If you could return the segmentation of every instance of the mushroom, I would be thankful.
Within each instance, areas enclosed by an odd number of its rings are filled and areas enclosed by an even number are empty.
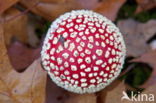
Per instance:
[[[109,20],[105,17],[99,14],[92,11],[86,10],[75,10],[77,11],[72,11],[61,16],[54,21],[50,27],[44,41],[41,53],[42,65],[46,69],[53,82],[54,82],[59,86],[69,91],[76,93],[91,93],[99,91],[104,88],[112,82],[119,74],[121,70],[123,65],[126,52],[126,47],[122,35],[117,27]]]

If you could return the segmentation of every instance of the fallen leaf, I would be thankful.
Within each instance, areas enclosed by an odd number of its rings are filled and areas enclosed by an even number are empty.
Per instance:
[[[138,5],[137,9],[136,9],[135,13],[139,13],[143,11],[145,11],[156,7],[156,1],[154,0],[136,0],[136,1]]]
[[[149,86],[149,87],[142,92],[142,94],[145,94],[151,97],[152,94],[154,97],[154,101],[149,101],[151,103],[155,103],[155,98],[156,94],[155,90],[156,92],[156,83],[154,81],[154,84]],[[147,103],[147,101],[142,101],[144,102],[140,102],[143,103]],[[149,98],[147,99],[149,100]]]
[[[154,83],[155,84],[148,87],[148,88],[144,90],[141,94],[138,94],[141,96],[136,96],[136,98],[135,96],[136,100],[133,99],[133,101],[131,100],[126,100],[120,103],[155,103],[155,98],[156,92],[155,93],[156,89],[156,85],[155,87],[156,84]],[[153,99],[154,101],[152,101]],[[150,99],[150,100],[149,101],[149,99]],[[119,102],[118,101],[118,103],[119,103]]]
[[[153,70],[152,73],[150,77],[141,87],[145,88],[150,86],[154,84],[156,81],[156,50],[152,50],[154,51],[151,51],[142,55],[141,57],[136,58],[131,61],[134,62],[141,62],[148,63],[152,68],[153,66]]]
[[[0,14],[2,14],[2,13],[13,5],[17,3],[19,0],[0,0]]]
[[[100,92],[100,98],[99,98],[101,102],[102,103],[117,103],[115,102],[119,103],[123,103],[121,101],[122,95],[123,97],[123,92],[127,92],[125,91],[126,89],[125,88],[125,84],[122,82],[118,80],[116,80],[107,87]]]
[[[99,5],[93,10],[96,12],[100,13],[108,18],[113,21],[116,19],[117,15],[118,12],[120,8],[126,1],[127,0],[104,0],[103,2],[99,3]]]
[[[17,16],[18,15],[21,13],[18,9],[12,8],[9,9],[3,13],[2,18],[3,22],[4,32],[5,42],[7,46],[11,43],[11,39],[14,37],[18,39],[18,40],[24,42],[22,43],[26,43],[28,42],[28,38],[27,25],[27,15],[23,15]]]
[[[54,20],[56,18],[60,15],[68,11],[72,11],[71,10],[80,8],[80,6],[76,0],[66,0],[66,2],[60,3],[47,3],[41,2],[37,0],[32,0],[28,2],[27,0],[21,0],[20,3],[29,9],[33,12],[40,16],[41,16],[50,21]]]
[[[79,2],[80,4],[84,10],[85,9],[91,10],[96,8],[99,3],[99,0],[77,0],[78,4]]]
[[[141,23],[136,21],[132,19],[128,19],[126,20],[122,20],[117,23],[117,25],[119,28],[124,37],[127,49],[127,55],[130,56],[139,56],[145,53],[151,49],[149,45],[148,46],[147,42],[154,34],[155,36],[156,28],[156,20],[151,20],[146,23]]]
[[[63,3],[67,1],[65,0],[39,0],[40,2],[49,3]]]
[[[64,103],[64,102],[69,96],[67,92],[68,91],[66,91],[62,88],[58,86],[51,80],[49,76],[48,76],[47,80],[46,89],[46,103]]]
[[[45,101],[45,89],[46,79],[46,75],[45,71],[41,68],[40,59],[37,60],[33,62],[33,64],[28,67],[25,72],[21,73],[17,73],[13,68],[9,61],[8,54],[7,56],[7,51],[5,46],[3,32],[4,32],[1,23],[0,25],[0,48],[1,46],[0,53],[0,91],[0,103],[44,103]]]
[[[29,46],[29,48],[23,44],[17,41],[13,42],[8,48],[8,54],[12,65],[17,71],[21,71],[26,68],[31,64],[32,64],[34,60],[40,57],[40,52],[41,48],[40,47],[36,49],[30,48]]]
[[[96,100],[96,95],[92,93],[93,94],[71,94],[69,99],[66,100],[65,103],[97,103]]]

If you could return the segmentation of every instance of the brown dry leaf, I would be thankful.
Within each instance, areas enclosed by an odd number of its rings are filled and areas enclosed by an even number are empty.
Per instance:
[[[46,79],[46,75],[45,71],[42,70],[40,63],[40,59],[36,60],[33,64],[28,67],[25,72],[21,73],[18,73],[14,70],[9,61],[6,48],[4,42],[3,29],[1,23],[0,25],[0,63],[0,103],[44,103],[45,99],[45,91]]]
[[[122,103],[121,99],[123,95],[123,91],[125,91],[125,84],[122,82],[118,80],[116,80],[107,87],[100,92],[100,99],[101,103],[117,103],[115,102],[119,103]]]
[[[151,85],[140,94],[139,93],[140,97],[135,97],[137,101],[136,102],[133,98],[133,101],[125,100],[122,102],[120,103],[155,103],[155,100],[153,102],[153,97],[155,99],[156,91],[155,93],[156,89],[156,85],[155,87],[156,83],[153,84],[155,85]],[[142,97],[142,95],[143,95],[143,96]],[[140,101],[139,102],[139,100],[140,100]],[[150,101],[149,102],[149,100],[150,100]]]
[[[21,15],[17,17],[15,17],[21,13],[19,10],[18,10],[14,8],[11,8],[9,9],[3,13],[2,18],[3,22],[4,32],[5,41],[6,45],[9,45],[11,41],[12,37],[14,37],[23,42],[24,43],[26,43],[28,41],[27,24],[27,15]]]
[[[96,95],[94,94],[71,94],[70,98],[69,98],[64,102],[67,103],[97,103],[96,99]]]
[[[154,85],[152,84],[156,82],[156,50],[153,51],[151,51],[142,55],[142,56],[132,60],[134,62],[140,62],[149,63],[147,64],[152,65],[150,66],[154,68],[153,69],[152,73],[150,77],[145,84],[142,85],[143,88],[145,88],[149,86]]]
[[[39,0],[40,2],[51,3],[63,3],[67,1],[65,0]]]
[[[28,0],[21,0],[20,3],[29,9],[33,12],[40,16],[44,17],[46,19],[51,21],[55,19],[57,17],[65,12],[75,9],[81,8],[80,7],[80,6],[76,0],[66,0],[65,2],[61,3],[44,3],[37,0],[32,0],[28,2]]]
[[[118,12],[120,8],[126,1],[127,0],[104,0],[103,2],[99,3],[99,5],[93,10],[95,11],[102,14],[108,18],[113,21],[115,20]]]
[[[156,30],[156,20],[151,20],[146,23],[141,23],[136,21],[132,19],[128,19],[126,20],[122,20],[117,23],[117,25],[120,29],[121,33],[122,33],[125,40],[126,45],[127,49],[127,55],[130,56],[139,56],[145,53],[150,50],[150,46],[149,45],[148,46],[146,42],[155,34]]]
[[[23,44],[17,41],[15,41],[15,42],[11,44],[8,48],[8,53],[11,63],[13,66],[17,71],[21,71],[21,70],[26,68],[27,67],[31,64],[32,64],[34,60],[40,57],[40,52],[41,48],[33,49],[34,48],[29,48]]]
[[[78,2],[79,3],[80,3],[83,9],[87,9],[91,10],[96,8],[99,3],[99,0],[77,0]]]
[[[46,103],[64,103],[64,101],[70,96],[66,93],[68,92],[58,86],[49,78],[47,79],[46,90]]]
[[[145,88],[145,92],[144,90],[142,94],[147,94],[149,96],[151,94],[155,96],[156,96],[156,82],[154,82],[154,84],[149,86],[146,90]],[[150,101],[150,103],[155,103],[155,101]],[[142,101],[144,102],[140,102],[143,103],[147,103],[147,101]],[[154,97],[154,99],[155,99],[155,98]]]
[[[69,92],[58,86],[54,83],[53,82],[49,77],[47,80],[46,95],[47,95],[46,98],[46,103],[96,103],[96,96],[93,94],[81,94],[81,95]]]
[[[151,9],[156,7],[156,0],[136,0],[138,4],[138,6],[135,12],[137,13],[147,10]]]
[[[0,0],[0,14],[2,14],[2,13],[13,5],[17,3],[19,0]]]

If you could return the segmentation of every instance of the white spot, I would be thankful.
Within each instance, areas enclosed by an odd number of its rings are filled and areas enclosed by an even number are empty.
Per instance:
[[[79,80],[82,82],[86,82],[88,80],[84,78],[83,78]]]
[[[108,37],[108,33],[105,33],[105,36]]]
[[[96,33],[95,36],[95,38],[99,38],[100,37],[98,33]]]
[[[103,76],[103,77],[107,77],[108,75],[106,72]]]
[[[80,27],[77,25],[76,24],[74,28],[77,29]]]
[[[60,65],[62,63],[62,59],[61,58],[57,58],[57,63]]]
[[[65,75],[69,75],[70,74],[68,70],[67,69],[64,73]]]
[[[104,42],[101,42],[101,46],[103,47],[107,47],[106,46]]]
[[[98,41],[96,41],[95,44],[97,46],[99,46],[100,45]]]
[[[96,59],[96,55],[93,55],[92,58],[94,61]]]
[[[61,65],[59,69],[61,70],[64,70],[64,67],[62,66]]]
[[[64,31],[63,36],[65,39],[68,35],[68,33],[66,32],[65,33]]]
[[[80,37],[81,36],[85,34],[83,32],[79,32]]]
[[[112,65],[112,69],[115,68],[116,68],[116,66],[118,65],[114,64]]]
[[[60,32],[64,31],[64,28],[58,28],[56,32],[58,33],[62,33]]]
[[[112,55],[115,55],[115,49],[112,49]]]
[[[93,45],[89,43],[88,42],[88,46],[87,44],[88,48],[92,49],[93,47]]]
[[[110,73],[109,78],[113,77],[112,73],[111,75]]]
[[[105,56],[105,58],[108,58],[110,54],[110,52],[108,51],[106,51]]]
[[[64,67],[69,67],[69,66],[68,62],[64,62]]]
[[[109,79],[106,78],[102,81],[106,81],[105,82]]]
[[[86,76],[87,75],[83,72],[80,72],[81,77],[82,76]]]
[[[93,68],[94,71],[98,71],[100,69],[96,66],[94,67]]]
[[[77,44],[78,43],[79,43],[81,39],[78,37],[76,39]]]
[[[77,50],[75,50],[73,54],[76,58],[79,54]]]
[[[106,69],[108,72],[110,69],[110,67],[107,66]]]
[[[73,51],[74,47],[75,49],[75,44],[73,43],[71,43],[69,47],[69,51]]]
[[[72,32],[70,35],[70,37],[75,38],[77,34],[77,32]]]
[[[102,55],[103,51],[101,49],[97,49],[96,52],[97,55],[100,56]]]
[[[69,56],[69,54],[67,53],[63,53],[62,55],[66,60]]]
[[[71,28],[70,27],[69,32],[73,32],[75,30]]]
[[[104,35],[100,35],[100,37],[104,40],[105,39]]]
[[[88,85],[87,83],[83,83],[82,82],[81,87],[84,87]]]
[[[85,34],[89,34],[89,29],[86,29],[85,32]]]
[[[80,53],[80,56],[83,57],[86,55],[84,53]]]
[[[103,29],[99,29],[100,34],[101,33],[104,33],[104,30]]]
[[[50,67],[53,69],[55,69],[55,65],[52,63],[50,63]]]
[[[95,83],[97,81],[95,79],[91,79],[90,82],[91,83]]]
[[[106,39],[106,43],[109,44],[110,40],[109,42],[109,39]]]
[[[88,38],[89,42],[94,42],[93,36],[89,36]]]
[[[50,54],[53,55],[55,51],[55,48],[53,48],[50,50]]]
[[[79,78],[78,74],[73,74],[73,76],[72,74],[73,78],[78,79]]]
[[[54,37],[53,44],[57,44],[58,40],[58,38],[56,37]]]
[[[71,65],[71,70],[73,71],[77,71],[77,67],[75,65]]]
[[[94,73],[95,78],[98,74],[99,73]]]
[[[104,71],[101,71],[99,75],[102,76],[104,73]]]
[[[86,68],[86,65],[84,64],[83,63],[80,67],[80,69],[82,69]]]
[[[78,51],[82,52],[81,51],[83,50],[81,46],[79,46],[77,47]]]
[[[85,69],[85,72],[90,72],[91,70],[91,68],[89,67]]]
[[[81,23],[82,21],[82,19],[77,19],[76,21],[77,23]]]
[[[113,59],[111,58],[109,58],[108,63],[111,64]]]
[[[89,63],[87,64],[91,63],[91,61],[90,57],[86,57],[85,59],[86,63]]]
[[[84,40],[87,40],[86,36],[82,36],[83,41]]]
[[[98,60],[94,63],[97,65],[100,65],[104,62],[102,60]]]
[[[61,73],[60,78],[65,79],[67,78],[62,74]]]
[[[84,42],[80,42],[80,44],[83,48],[85,45],[85,43]]]
[[[75,62],[74,58],[70,58],[69,62],[70,61],[71,62]]]
[[[113,36],[111,34],[110,39],[110,40],[114,40]]]
[[[79,64],[84,60],[80,58],[79,58],[78,60],[78,64]]]
[[[95,33],[96,29],[97,28],[92,28],[91,31],[91,33]]]
[[[86,54],[91,54],[91,51],[87,49],[85,51]]]
[[[89,77],[93,77],[93,73],[89,73]]]

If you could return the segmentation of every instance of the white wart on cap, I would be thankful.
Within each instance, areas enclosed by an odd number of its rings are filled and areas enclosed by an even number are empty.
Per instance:
[[[123,65],[126,52],[126,49],[122,35],[119,30],[111,21],[99,14],[91,11],[85,10],[77,10],[64,14],[54,21],[49,29],[44,42],[41,54],[42,62],[43,66],[47,71],[53,81],[59,86],[69,91],[77,93],[91,93],[96,92],[104,88],[112,82],[119,74],[121,70]]]

